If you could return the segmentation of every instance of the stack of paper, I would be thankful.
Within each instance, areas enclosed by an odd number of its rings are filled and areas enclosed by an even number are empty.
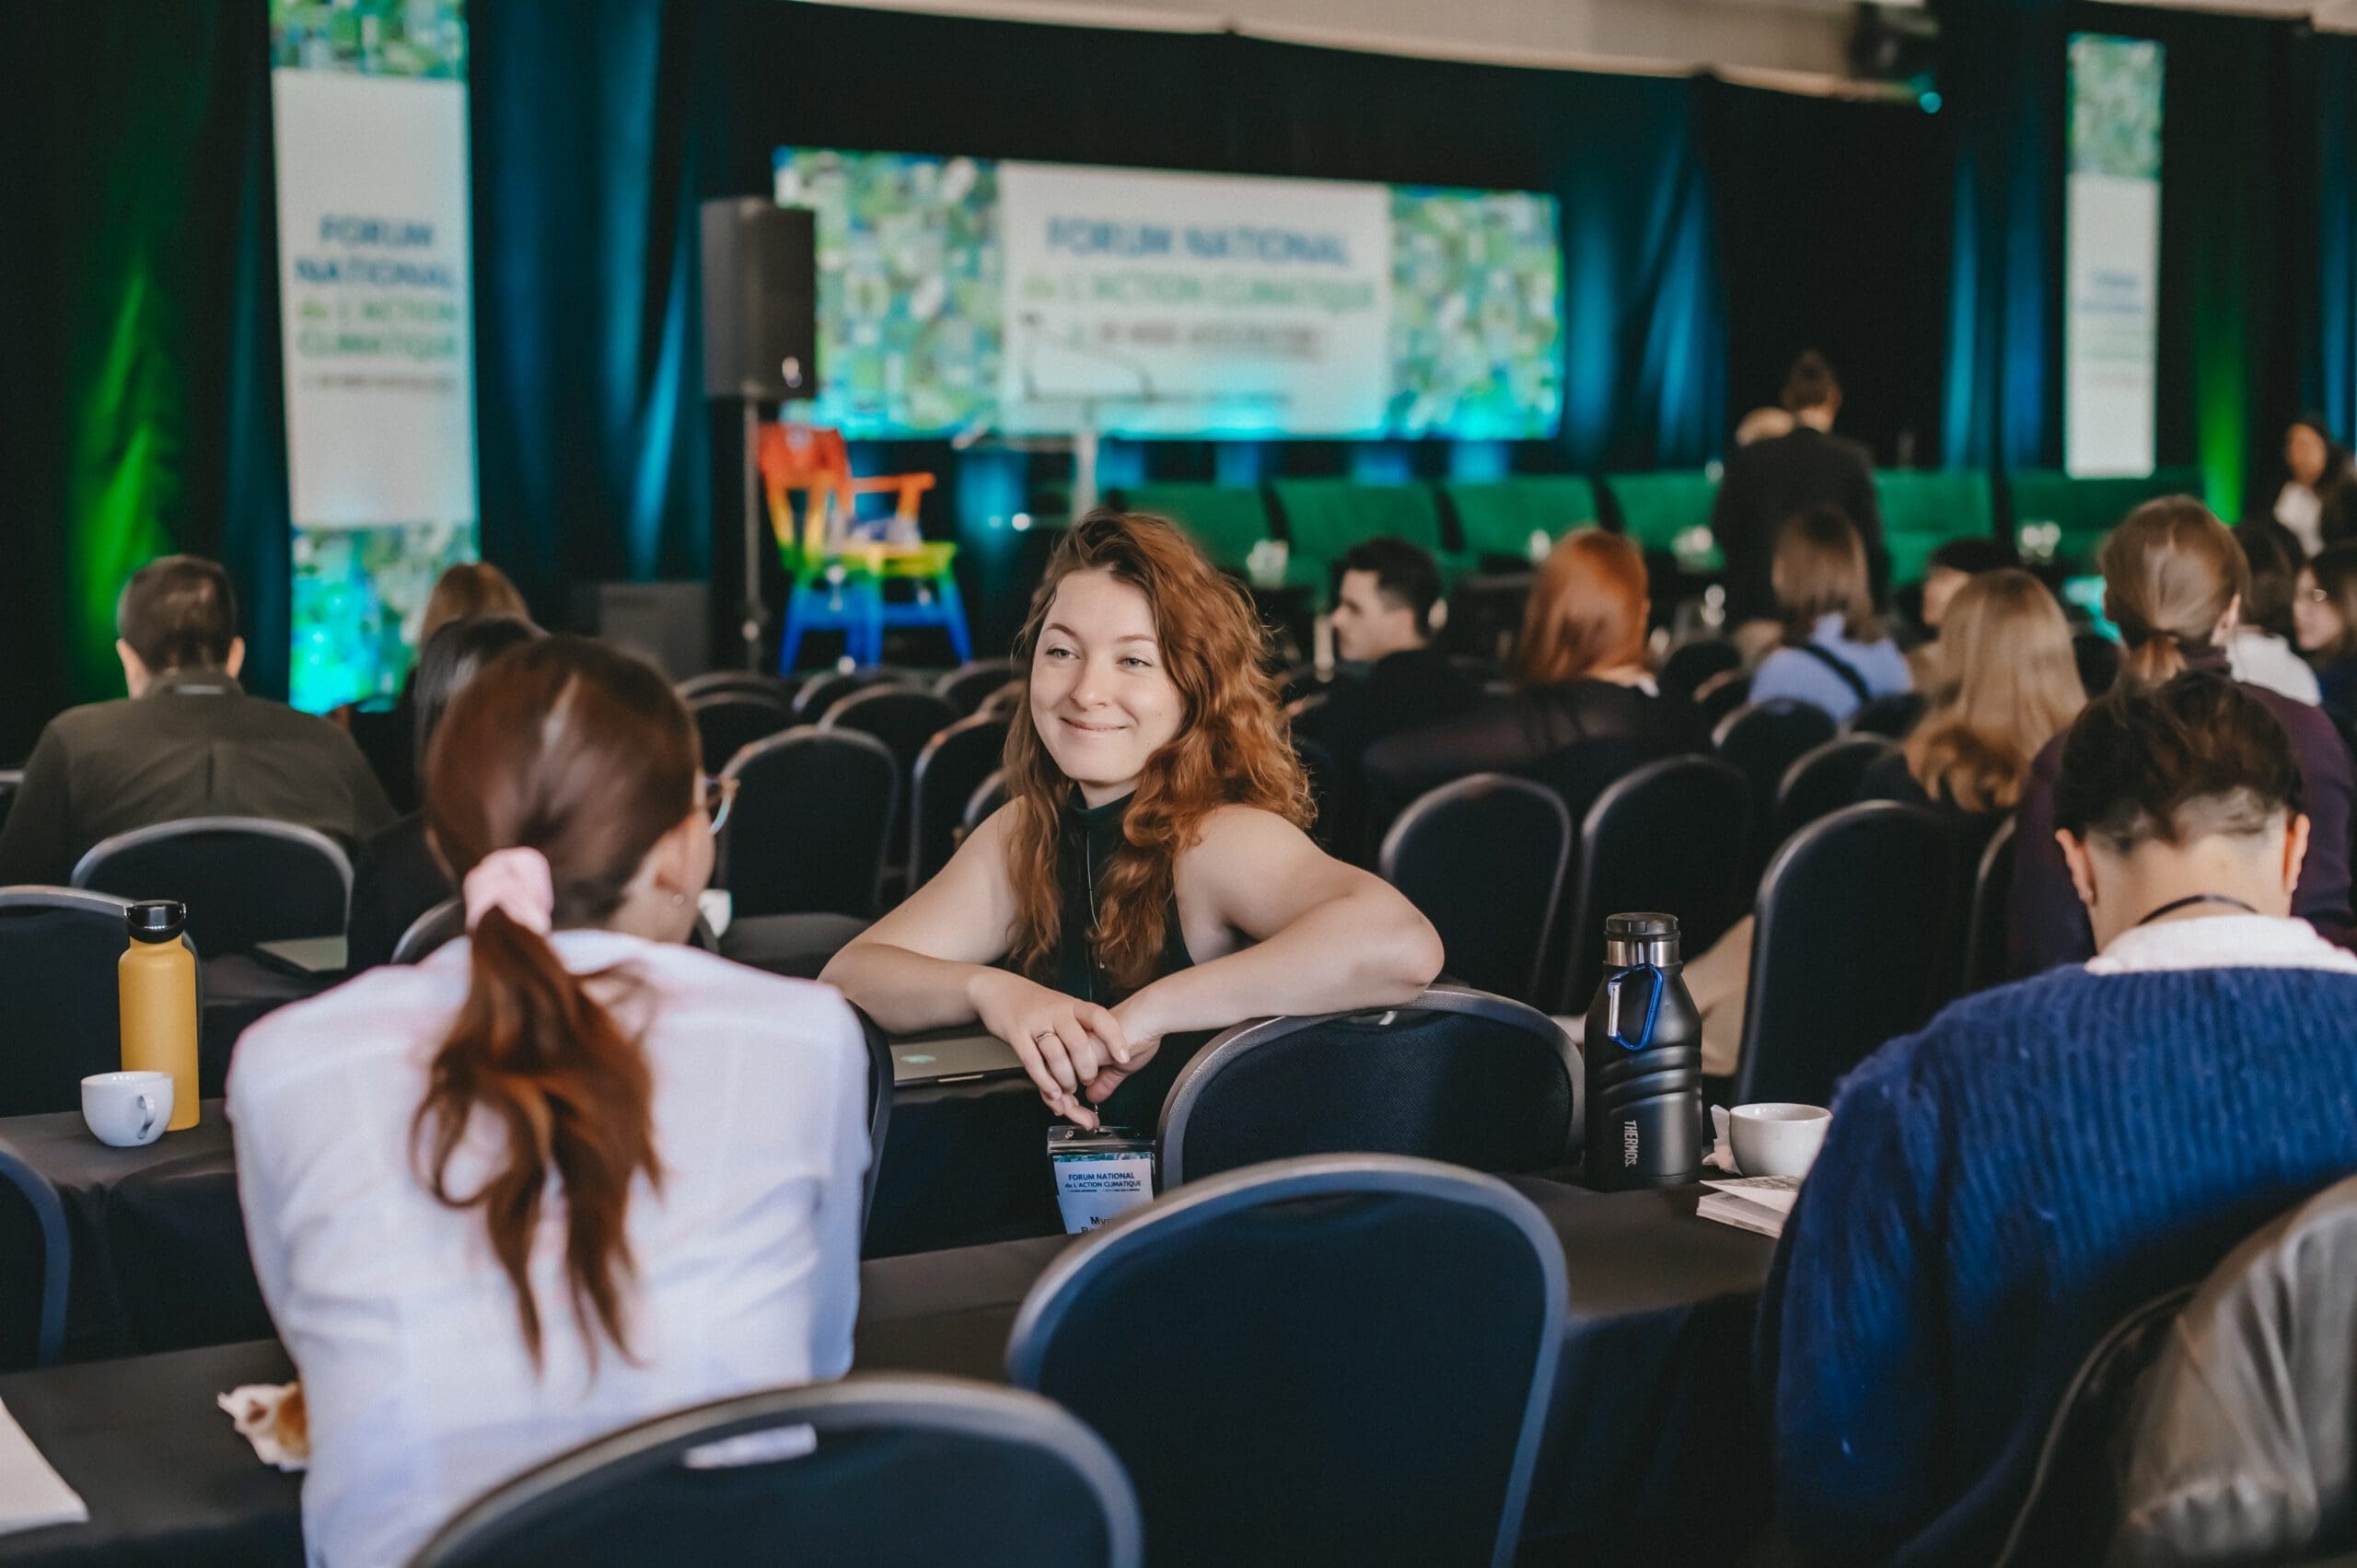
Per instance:
[[[61,1524],[86,1522],[89,1516],[85,1504],[50,1465],[4,1407],[0,1407],[0,1535]]]
[[[1801,1179],[1796,1177],[1764,1177],[1706,1180],[1703,1185],[1713,1190],[1700,1200],[1697,1212],[1700,1216],[1771,1237],[1778,1237],[1796,1199]]]

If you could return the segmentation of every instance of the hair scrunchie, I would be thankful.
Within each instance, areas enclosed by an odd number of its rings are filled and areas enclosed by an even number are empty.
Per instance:
[[[464,877],[462,888],[467,929],[471,932],[493,908],[500,909],[520,926],[544,936],[552,930],[554,900],[552,867],[543,853],[527,845],[501,849],[483,857]]]

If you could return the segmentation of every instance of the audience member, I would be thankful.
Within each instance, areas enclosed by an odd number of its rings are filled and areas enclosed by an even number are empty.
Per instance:
[[[444,570],[431,591],[420,621],[417,644],[421,650],[441,627],[458,620],[496,618],[530,621],[529,610],[519,591],[496,566],[482,562],[457,563]]]
[[[348,926],[348,972],[354,973],[389,961],[401,935],[415,920],[454,896],[457,890],[428,842],[423,811],[407,814],[362,842],[354,856],[354,874]],[[432,737],[450,702],[495,656],[541,634],[531,623],[498,615],[446,621],[424,645],[410,684],[417,721],[413,739],[417,775],[422,777]]]
[[[1079,1123],[1152,1125],[1179,1054],[1158,1050],[1166,1035],[1216,1029],[1254,1016],[1347,1010],[1409,1001],[1439,971],[1443,949],[1430,924],[1388,885],[1321,854],[1304,832],[1309,796],[1265,666],[1265,633],[1248,601],[1171,523],[1155,517],[1099,511],[1084,517],[1059,544],[1016,645],[1029,688],[1006,744],[1007,804],[971,833],[942,872],[832,958],[822,976],[895,1033],[977,1019],[1016,1051],[1049,1106]]]
[[[2295,701],[2315,705],[2321,698],[2317,677],[2293,648],[2293,601],[2303,558],[2297,540],[2283,526],[2267,518],[2249,518],[2232,531],[2246,561],[2248,587],[2239,620],[2228,639],[2229,674],[2237,681],[2268,688]]]
[[[2328,547],[2302,568],[2296,582],[2293,610],[2299,649],[2315,663],[2321,703],[2344,723],[2357,723],[2357,540]]]
[[[1859,797],[1909,801],[1964,818],[1983,833],[2016,805],[2035,757],[2075,717],[2084,702],[2067,620],[2051,593],[2028,572],[2010,567],[1981,573],[1965,581],[1946,608],[1938,650],[1939,678],[1929,691],[1930,706],[1899,749],[1866,770]]]
[[[2125,646],[2119,681],[2150,688],[2187,669],[2223,676],[2229,666],[2224,651],[2247,588],[2246,562],[2230,531],[2196,499],[2172,495],[2141,505],[2105,540],[2096,558],[2105,581],[2104,613],[2120,631]],[[2095,951],[2093,934],[2054,838],[2055,787],[2063,751],[2060,738],[2040,752],[2021,796],[2007,923],[2010,966],[2016,977],[2084,959]],[[2331,940],[2345,941],[2351,925],[2350,840],[2352,784],[2351,754],[2325,714],[2260,686],[2239,687],[2272,713],[2289,736],[2315,830],[2292,909]]]
[[[2287,478],[2277,497],[2271,515],[2298,540],[2304,554],[2312,557],[2327,546],[2347,540],[2357,529],[2357,464],[2352,464],[2351,453],[2334,439],[2321,418],[2305,414],[2288,426],[2283,448]]]
[[[1366,748],[1387,736],[1463,714],[1478,704],[1480,686],[1430,645],[1442,600],[1438,567],[1425,552],[1399,539],[1378,538],[1355,545],[1340,562],[1332,621],[1338,658],[1358,670],[1330,683],[1320,701],[1306,705],[1295,714],[1295,729],[1325,745],[1340,769],[1339,793],[1345,801],[1361,796],[1360,772]],[[1345,825],[1332,842],[1353,845],[1361,835]]]
[[[1783,624],[1782,643],[1764,658],[1753,677],[1749,696],[1753,703],[1788,698],[1811,703],[1842,721],[1868,699],[1910,691],[1914,683],[1905,656],[1888,637],[1873,606],[1864,545],[1850,520],[1830,507],[1803,511],[1784,524],[1777,539],[1771,577]]]
[[[1788,372],[1781,401],[1795,422],[1789,433],[1739,446],[1726,459],[1713,517],[1713,530],[1725,560],[1729,621],[1733,623],[1776,617],[1771,563],[1781,528],[1791,517],[1817,507],[1838,507],[1860,530],[1869,565],[1869,581],[1878,595],[1888,571],[1868,452],[1862,445],[1831,435],[1842,394],[1831,366],[1815,350],[1801,354]]]
[[[1784,1232],[1759,1318],[1760,1375],[1773,1408],[1782,1519],[1798,1547],[1823,1561],[1984,1563],[1995,1561],[2051,1415],[2077,1365],[2114,1321],[2165,1291],[2196,1283],[2248,1233],[2357,1166],[2357,1078],[2349,1069],[2357,1017],[2357,960],[2288,915],[2311,831],[2296,755],[2259,692],[2194,673],[2158,687],[2131,680],[2087,709],[2067,736],[2050,820],[2100,951],[2091,962],[1968,997],[1869,1059],[1839,1089],[1829,1135]]]
[[[713,864],[711,804],[688,714],[656,670],[595,643],[555,636],[499,659],[456,697],[429,750],[425,791],[432,834],[464,886],[470,935],[415,967],[380,969],[255,1025],[238,1042],[227,1086],[242,1208],[261,1293],[303,1380],[312,1448],[303,1495],[305,1537],[315,1562],[399,1564],[447,1516],[490,1485],[582,1442],[657,1414],[744,1392],[842,1376],[851,1360],[867,1136],[867,1056],[858,1022],[834,992],[740,967],[683,947]]]
[[[1701,741],[1691,704],[1660,696],[1645,663],[1650,601],[1647,572],[1640,548],[1624,537],[1591,528],[1565,535],[1540,566],[1527,605],[1519,647],[1516,692],[1446,723],[1395,736],[1369,749],[1364,770],[1372,825],[1378,830],[1421,793],[1474,772],[1499,771],[1537,779],[1562,794],[1575,827],[1605,787],[1639,765],[1689,748]]]
[[[392,818],[384,792],[347,735],[326,720],[246,693],[236,679],[245,659],[229,578],[219,564],[186,555],[150,562],[133,575],[117,599],[118,648],[130,698],[73,708],[52,719],[38,739],[0,838],[0,884],[66,883],[83,853],[110,834],[203,815],[271,818],[317,829],[350,844]]]
[[[2019,566],[2017,553],[2003,540],[1985,536],[1968,536],[1946,540],[1933,550],[1929,559],[1922,587],[1921,620],[1925,629],[1937,637],[1945,623],[1947,607],[1962,586],[1980,575]]]

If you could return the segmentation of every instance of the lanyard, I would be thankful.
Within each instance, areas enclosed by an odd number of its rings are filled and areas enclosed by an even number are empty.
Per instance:
[[[1656,965],[1643,964],[1620,970],[1608,979],[1605,988],[1607,1005],[1606,1032],[1608,1040],[1632,1052],[1648,1048],[1655,1032],[1662,996],[1666,984],[1662,971]],[[1640,1034],[1636,1040],[1631,1040],[1622,1034],[1620,1019],[1620,988],[1625,981],[1637,975],[1648,976],[1652,981]]]
[[[2138,928],[2181,910],[2205,904],[2225,905],[2247,913],[2255,914],[2259,912],[2246,901],[2223,894],[2204,892],[2191,895],[2170,901],[2150,912],[2135,923]]]

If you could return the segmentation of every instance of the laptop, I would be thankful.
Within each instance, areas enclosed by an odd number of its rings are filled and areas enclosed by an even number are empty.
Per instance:
[[[896,1088],[1022,1074],[1025,1069],[1012,1047],[973,1025],[932,1031],[893,1040],[890,1047]]]

